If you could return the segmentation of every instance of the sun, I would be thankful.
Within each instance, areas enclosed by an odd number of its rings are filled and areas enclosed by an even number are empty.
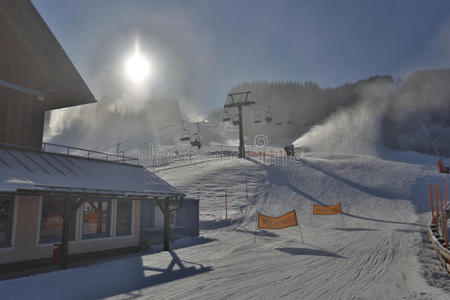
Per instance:
[[[141,83],[146,80],[149,76],[151,72],[151,66],[149,60],[144,56],[140,52],[139,45],[137,42],[135,46],[134,52],[126,61],[126,65],[125,65],[127,77],[134,83],[137,84]]]

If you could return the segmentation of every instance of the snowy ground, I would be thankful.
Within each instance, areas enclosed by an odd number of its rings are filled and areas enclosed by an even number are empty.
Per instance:
[[[173,251],[139,255],[97,265],[0,282],[1,299],[80,299],[103,298],[126,299],[144,297],[154,299],[218,299],[241,298],[271,299],[275,298],[310,299],[450,299],[450,278],[440,265],[424,234],[424,225],[429,219],[428,183],[445,183],[446,176],[436,173],[435,159],[412,153],[387,152],[383,158],[355,155],[308,154],[294,164],[287,164],[273,158],[265,162],[227,158],[206,162],[178,162],[156,169],[157,174],[193,198],[200,195],[201,225],[201,237],[176,241]],[[292,209],[296,209],[304,239],[303,244],[297,227],[274,231],[255,230],[255,217],[258,210],[275,217]],[[333,204],[339,201],[343,204],[344,216],[311,216],[312,203]],[[224,189],[228,190],[229,220],[225,222]],[[246,178],[248,182],[249,197],[246,201]]]

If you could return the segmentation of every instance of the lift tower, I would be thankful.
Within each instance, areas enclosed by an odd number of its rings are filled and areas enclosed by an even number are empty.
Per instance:
[[[245,158],[245,152],[244,139],[243,128],[242,111],[242,107],[244,106],[248,106],[256,103],[253,101],[248,101],[248,95],[252,92],[250,91],[243,91],[245,92],[241,92],[231,93],[227,95],[227,96],[231,98],[231,102],[227,104],[224,105],[224,108],[238,108],[239,122],[239,158]],[[236,101],[234,97],[239,95],[243,95],[243,101]]]

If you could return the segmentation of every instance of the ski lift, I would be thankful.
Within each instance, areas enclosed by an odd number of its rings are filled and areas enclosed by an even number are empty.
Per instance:
[[[191,141],[191,146],[196,147],[194,146],[198,147],[199,150],[201,148],[201,144],[199,140],[197,138],[193,141]]]
[[[266,123],[270,123],[273,119],[271,116],[270,109],[270,105],[269,108],[265,118]]]
[[[259,114],[255,111],[255,118],[254,123],[261,123],[261,115]]]
[[[290,121],[286,121],[288,122],[286,123],[290,125],[293,124],[293,121],[289,120]]]
[[[224,109],[224,115],[222,120],[223,122],[227,122],[231,120],[230,115],[227,109]]]
[[[232,120],[232,124],[234,125],[238,125],[239,123],[239,114],[238,116],[237,114],[233,116]]]
[[[282,122],[279,122],[275,123],[275,125],[282,125],[284,123]]]
[[[185,128],[184,127],[184,121],[183,123],[183,134],[181,138],[180,137],[180,141],[187,141],[191,138],[190,137],[189,131]]]

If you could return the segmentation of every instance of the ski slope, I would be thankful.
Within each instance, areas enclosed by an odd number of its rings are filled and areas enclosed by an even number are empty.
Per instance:
[[[436,173],[435,159],[414,153],[386,152],[383,158],[370,156],[309,153],[293,164],[274,158],[265,160],[240,160],[231,158],[182,161],[154,170],[158,175],[191,197],[200,197],[201,237],[174,242],[174,251],[138,255],[97,265],[0,282],[1,299],[81,299],[104,298],[121,299],[140,298],[163,299],[272,299],[276,298],[301,299],[450,299],[450,279],[436,258],[425,237],[424,225],[429,219],[427,183],[445,183],[446,176]],[[296,208],[304,243],[297,227],[274,231],[257,230],[255,236],[255,218],[258,211],[274,216],[282,214]],[[332,205],[341,202],[344,212],[342,216],[311,216],[312,204]],[[229,220],[225,220],[224,189],[228,192]],[[246,197],[246,181],[247,177],[248,201]]]

